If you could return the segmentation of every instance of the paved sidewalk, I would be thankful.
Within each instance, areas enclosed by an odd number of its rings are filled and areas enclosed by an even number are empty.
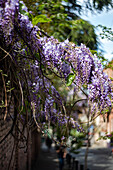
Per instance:
[[[96,147],[94,148],[90,147],[89,149],[88,156],[88,161],[87,163],[89,170],[113,170],[113,158],[111,154],[111,148]],[[86,148],[84,147],[85,148],[81,148],[81,152],[77,155],[75,155],[77,161],[78,159],[79,163],[79,164],[83,164],[84,166],[84,161]]]
[[[52,147],[49,152],[45,144],[46,143],[42,143],[42,144],[39,155],[36,162],[33,170],[59,170],[59,167],[57,155],[54,147],[52,145]]]

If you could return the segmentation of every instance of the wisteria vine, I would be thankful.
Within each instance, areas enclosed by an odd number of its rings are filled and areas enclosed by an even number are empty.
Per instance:
[[[71,81],[70,85],[73,86],[77,90],[82,90],[83,92],[83,87],[87,88],[86,99],[88,100],[88,104],[92,107],[91,111],[93,114],[99,110],[101,114],[102,113],[106,112],[106,109],[110,109],[112,106],[111,100],[113,99],[112,86],[111,82],[107,75],[103,71],[102,66],[96,55],[93,56],[88,48],[84,45],[77,46],[67,40],[60,42],[52,37],[44,36],[39,27],[37,26],[33,26],[32,22],[29,17],[27,8],[23,2],[18,0],[0,0],[0,40],[1,54],[0,59],[3,60],[4,56],[4,51],[8,52],[8,56],[13,62],[14,65],[18,65],[22,70],[18,70],[16,73],[21,83],[22,88],[23,92],[27,82],[28,90],[29,90],[28,97],[32,107],[35,111],[35,119],[38,123],[41,128],[45,127],[45,122],[51,122],[57,125],[65,125],[65,126],[69,125],[83,132],[83,130],[78,124],[76,120],[72,116],[74,115],[67,115],[63,109],[63,100],[58,92],[49,76],[48,77],[49,72],[54,75],[65,81]],[[23,73],[25,73],[27,81],[23,81]],[[3,67],[0,68],[3,70]]]

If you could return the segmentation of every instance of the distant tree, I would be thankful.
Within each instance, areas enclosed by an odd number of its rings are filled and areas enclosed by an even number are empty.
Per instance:
[[[47,23],[45,23],[41,22],[37,24],[46,32],[51,36],[51,35],[60,40],[60,41],[64,41],[67,38],[71,41],[79,45],[82,43],[86,44],[89,48],[93,50],[97,50],[98,46],[98,40],[97,35],[96,35],[94,26],[89,23],[89,22],[84,20],[81,18],[81,14],[85,13],[86,15],[86,11],[89,11],[96,12],[94,11],[101,12],[105,7],[108,11],[112,6],[112,0],[103,1],[101,2],[97,0],[89,1],[90,0],[85,1],[84,0],[82,4],[80,1],[72,0],[63,0],[65,1],[59,0],[52,1],[50,0],[32,0],[34,1],[28,0],[24,0],[28,8],[28,9],[33,11],[33,15],[38,16],[42,16],[42,14],[46,16],[51,19],[51,21]]]

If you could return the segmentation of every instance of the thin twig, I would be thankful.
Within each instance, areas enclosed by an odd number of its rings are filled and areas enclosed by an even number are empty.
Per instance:
[[[13,59],[9,52],[8,52],[1,47],[0,48],[0,49],[6,53],[6,54],[10,56],[10,57],[13,62]]]
[[[20,81],[19,82],[20,90],[22,98],[21,96],[22,100],[21,104],[22,102],[22,107],[19,113],[19,115],[22,111],[23,109],[23,105],[24,101],[23,103],[24,100],[22,87]]]
[[[87,100],[89,99],[78,99],[80,100],[75,101],[72,107],[73,108],[75,104],[76,104],[81,101]]]
[[[35,106],[33,102],[30,104],[32,105],[33,115],[34,120],[39,131],[42,132],[43,135],[44,133],[41,129],[41,128],[38,124],[37,119],[36,121],[35,110]]]
[[[7,115],[7,102],[8,104],[7,99],[7,92],[5,84],[4,76],[3,75],[1,71],[1,73],[3,82],[5,94],[5,110],[4,121],[6,119]]]

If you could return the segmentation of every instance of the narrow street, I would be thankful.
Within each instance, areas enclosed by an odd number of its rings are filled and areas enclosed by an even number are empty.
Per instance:
[[[94,147],[90,147],[89,149],[88,160],[88,166],[89,170],[113,170],[113,159],[111,153],[111,148]],[[35,166],[33,170],[59,170],[59,166],[58,161],[57,154],[56,154],[54,146],[52,146],[51,150],[48,152],[46,145],[43,142],[40,152],[40,154],[36,162]],[[85,153],[86,148],[84,146],[82,149],[81,147],[81,152],[79,154],[75,155],[76,154],[71,154],[72,157],[76,157],[76,161],[77,160],[79,161],[79,165],[82,164],[84,165],[84,161]],[[69,170],[68,166],[65,159],[65,165],[63,170]],[[69,169],[71,170],[71,168]]]

